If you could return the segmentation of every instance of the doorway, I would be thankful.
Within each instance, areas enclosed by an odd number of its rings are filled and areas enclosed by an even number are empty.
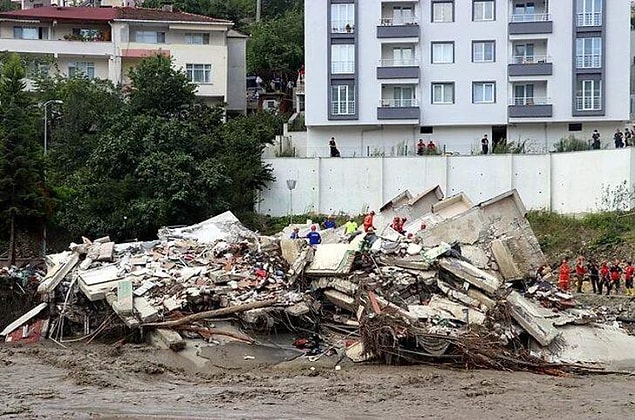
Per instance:
[[[500,144],[504,145],[507,141],[507,125],[498,125],[496,126],[492,126],[492,151],[496,150],[497,146]]]

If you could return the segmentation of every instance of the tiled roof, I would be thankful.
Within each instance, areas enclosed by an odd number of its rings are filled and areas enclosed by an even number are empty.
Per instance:
[[[175,22],[210,23],[232,24],[230,21],[199,15],[182,12],[173,12],[156,9],[125,7],[97,8],[86,7],[42,7],[36,8],[12,11],[8,12],[0,13],[0,19],[18,19],[49,20],[94,21],[137,20]]]

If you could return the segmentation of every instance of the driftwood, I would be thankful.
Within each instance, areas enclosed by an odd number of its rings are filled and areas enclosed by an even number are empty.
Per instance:
[[[148,323],[141,325],[146,327],[171,328],[191,322],[206,319],[220,317],[232,314],[243,312],[250,310],[272,306],[277,303],[277,299],[269,299],[271,300],[260,301],[214,310],[197,313],[178,319],[169,321]]]

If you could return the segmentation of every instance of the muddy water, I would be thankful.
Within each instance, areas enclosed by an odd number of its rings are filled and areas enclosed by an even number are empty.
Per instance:
[[[345,363],[337,372],[333,367],[336,360],[321,360],[313,364],[306,361],[283,362],[272,366],[251,368],[248,359],[231,369],[215,367],[211,364],[199,366],[169,351],[129,345],[118,349],[104,345],[78,346],[71,349],[63,349],[46,344],[28,348],[0,347],[0,418],[200,419],[204,418],[353,419],[379,418],[530,419],[556,418],[563,419],[599,418],[622,419],[635,417],[635,378],[626,376],[553,377],[524,373],[449,370],[423,366],[410,367],[360,366]]]

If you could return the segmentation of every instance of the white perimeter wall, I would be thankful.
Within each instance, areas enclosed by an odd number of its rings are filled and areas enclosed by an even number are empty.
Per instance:
[[[630,191],[635,184],[635,148],[620,149],[537,155],[513,155],[365,158],[281,158],[264,160],[273,167],[276,180],[263,191],[257,208],[258,212],[275,216],[313,212],[358,214],[379,207],[405,189],[417,194],[433,186],[440,185],[447,197],[459,192],[465,192],[475,204],[511,189],[517,189],[527,208],[535,210],[542,209],[571,214],[597,211],[604,189],[626,182]],[[291,210],[286,179],[296,179],[297,185],[293,193]]]

